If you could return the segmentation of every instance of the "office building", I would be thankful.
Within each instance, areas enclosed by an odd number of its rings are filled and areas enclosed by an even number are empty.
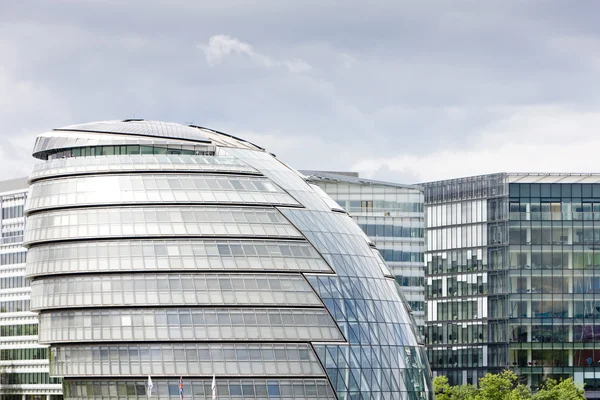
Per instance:
[[[42,162],[33,167],[24,243],[28,247],[27,272],[32,287],[31,308],[40,314],[39,341],[50,346],[51,375],[62,377],[65,398],[125,399],[148,398],[147,376],[153,377],[152,398],[179,398],[182,387],[187,400],[211,398],[211,377],[215,376],[218,399],[432,399],[429,367],[408,307],[393,276],[375,246],[346,212],[321,190],[260,147],[236,137],[205,128],[154,121],[128,120],[87,123],[58,129],[39,135],[32,154]]]
[[[346,210],[375,244],[401,287],[404,295],[411,308],[416,322],[421,332],[424,326],[424,309],[425,305],[424,282],[424,198],[423,187],[360,178],[356,173],[317,171],[300,171],[309,177],[309,181],[316,184]]]
[[[425,184],[426,226],[426,293],[427,303],[426,340],[429,358],[435,375],[447,375],[453,384],[474,383],[487,372],[498,372],[507,368],[513,369],[523,381],[535,389],[547,378],[574,377],[575,382],[585,383],[588,397],[600,387],[600,353],[598,346],[600,327],[600,301],[595,298],[600,291],[600,174],[510,174],[502,173]]]
[[[23,246],[23,234],[25,223],[23,211],[27,193],[27,178],[0,181],[0,356],[0,397],[5,400],[19,400],[56,399],[61,397],[61,386],[58,380],[49,376],[47,346],[38,344],[38,322],[37,315],[29,310],[30,296],[29,282],[25,277],[26,250]]]

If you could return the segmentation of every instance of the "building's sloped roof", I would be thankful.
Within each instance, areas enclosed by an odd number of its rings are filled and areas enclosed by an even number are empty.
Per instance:
[[[12,179],[10,180],[0,181],[0,194],[6,192],[10,192],[20,190],[24,190],[28,188],[28,177],[22,177],[20,178]]]
[[[66,126],[61,128],[54,129],[54,131],[88,132],[131,135],[162,138],[175,139],[205,143],[212,143],[219,146],[228,147],[232,147],[249,148],[257,150],[264,150],[264,149],[248,141],[226,133],[195,125],[184,125],[171,122],[137,119],[128,119],[124,120],[115,120],[99,121]]]
[[[203,135],[202,130],[175,123],[159,121],[133,120],[110,120],[108,121],[99,121],[67,126],[62,128],[54,129],[58,131],[75,131],[94,132],[118,134],[131,134],[141,136],[147,136],[188,140],[207,143],[211,141],[207,137]]]
[[[492,178],[499,178],[506,179],[508,183],[600,183],[600,173],[569,173],[563,172],[559,173],[539,172],[498,172],[496,173],[461,177],[421,183],[421,185],[426,186],[436,185],[461,181],[466,180]]]
[[[309,180],[341,182],[365,185],[376,185],[410,189],[423,190],[421,186],[417,185],[402,184],[398,183],[383,181],[362,178],[357,176],[353,176],[344,174],[334,173],[326,171],[300,170],[299,172],[307,176]]]
[[[507,173],[508,182],[511,183],[600,183],[600,173]]]

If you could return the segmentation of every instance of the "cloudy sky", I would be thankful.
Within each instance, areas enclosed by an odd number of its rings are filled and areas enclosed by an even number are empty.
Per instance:
[[[252,140],[298,169],[354,170],[366,177],[409,183],[499,171],[600,172],[600,1],[568,0],[410,1],[258,0],[254,1],[112,0],[0,0],[0,180],[26,175],[35,161],[29,156],[35,135],[51,128],[94,120],[136,118],[157,119],[207,126]]]

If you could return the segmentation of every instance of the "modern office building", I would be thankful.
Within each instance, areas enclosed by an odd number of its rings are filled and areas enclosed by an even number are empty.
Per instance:
[[[49,376],[47,346],[38,344],[38,316],[29,310],[30,296],[29,282],[25,277],[26,250],[23,246],[23,233],[25,225],[24,208],[28,187],[26,178],[0,181],[0,397],[4,400],[13,400],[56,399],[61,397],[61,386],[59,381]]]
[[[595,298],[600,291],[600,174],[501,174],[425,183],[426,224],[427,304],[426,340],[429,358],[435,375],[447,375],[453,384],[474,383],[484,374],[511,368],[521,376],[523,381],[535,388],[546,378],[573,377],[577,383],[585,383],[588,397],[600,387],[600,321],[600,300]]]
[[[399,184],[361,178],[355,173],[316,171],[300,171],[309,177],[309,181],[317,185],[346,210],[375,244],[401,287],[404,295],[412,310],[413,315],[421,333],[424,327],[425,304],[424,265],[424,194],[421,186]]]
[[[155,121],[127,120],[88,123],[53,130],[37,137],[33,156],[44,161],[34,167],[26,210],[27,273],[32,287],[31,308],[39,312],[41,342],[50,346],[50,374],[63,378],[65,398],[140,399],[148,397],[148,375],[153,383],[151,398],[178,398],[181,387],[187,400],[211,398],[211,381],[215,375],[218,399],[432,399],[429,367],[412,318],[399,286],[373,243],[344,210],[316,186],[258,146],[226,134],[204,128]]]

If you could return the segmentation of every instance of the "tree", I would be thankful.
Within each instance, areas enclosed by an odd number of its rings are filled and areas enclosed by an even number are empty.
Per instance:
[[[585,400],[584,389],[575,384],[572,378],[558,381],[548,378],[542,386],[541,390],[533,396],[533,400]]]
[[[435,400],[451,400],[451,394],[452,386],[449,385],[448,378],[445,376],[436,376],[433,380],[433,386],[434,390]]]
[[[472,385],[468,385],[453,386],[449,385],[447,377],[439,376],[434,379],[434,391],[436,400],[532,400],[531,390],[526,386],[518,383],[518,377],[511,371],[507,370],[499,374],[486,374],[479,382],[479,389]],[[548,399],[538,399],[541,400],[550,400]]]
[[[477,390],[473,385],[466,384],[468,385],[453,386],[449,385],[447,377],[443,376],[438,376],[434,378],[433,382],[435,397],[436,400],[474,400]]]
[[[532,394],[530,388],[527,386],[522,384],[518,384],[510,393],[507,399],[508,400],[528,400],[532,399]]]
[[[451,400],[474,400],[477,393],[477,389],[474,385],[466,384],[464,385],[456,386],[452,387],[451,393],[452,395]]]
[[[511,370],[506,370],[498,374],[493,374],[489,373],[487,374],[479,380],[479,389],[477,394],[475,397],[476,400],[508,400],[521,399],[517,397],[520,391],[521,390],[517,390],[518,382],[518,378]],[[515,394],[512,392],[516,390]]]
[[[557,380],[549,378],[545,381],[540,390],[536,393],[532,395],[531,391],[528,386],[519,383],[517,375],[509,369],[499,374],[487,374],[479,380],[479,388],[469,385],[451,386],[446,376],[438,376],[433,380],[435,400],[585,400],[585,392],[582,387],[574,382],[573,378],[563,379]]]

